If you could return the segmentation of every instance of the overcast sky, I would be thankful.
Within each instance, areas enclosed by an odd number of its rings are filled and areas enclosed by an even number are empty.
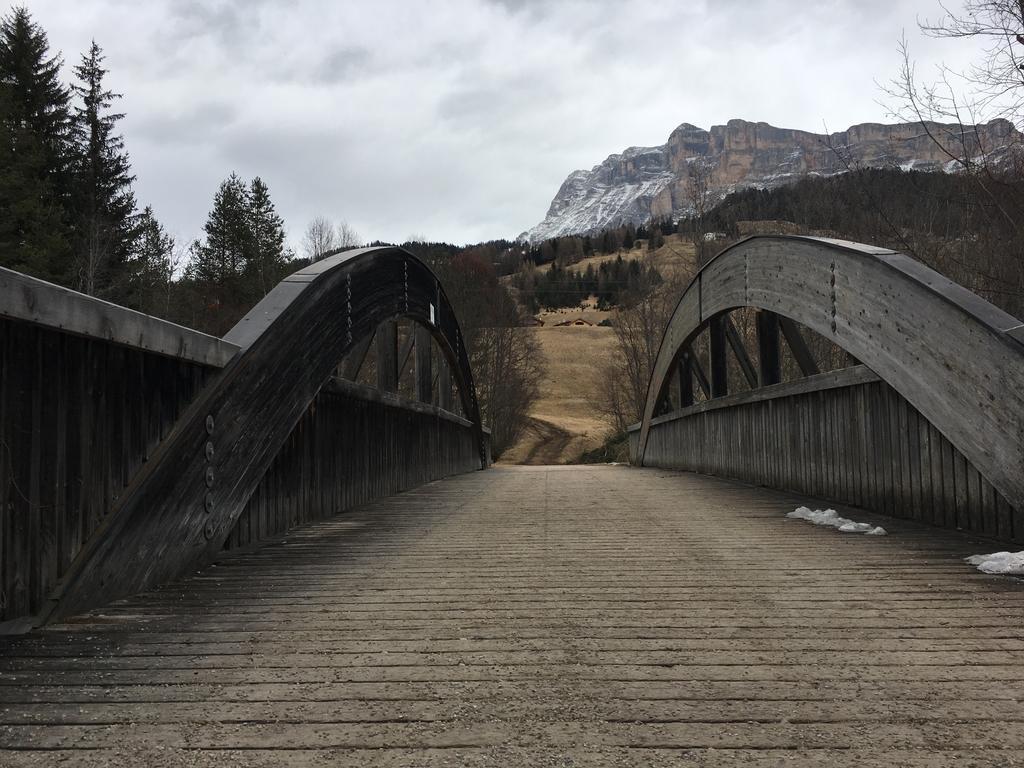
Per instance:
[[[815,131],[888,118],[877,84],[899,71],[898,40],[905,29],[921,73],[941,62],[960,66],[972,53],[972,43],[927,40],[917,32],[917,17],[936,16],[936,0],[657,0],[653,2],[545,0],[237,0],[31,0],[31,12],[70,67],[93,38],[106,50],[110,86],[122,94],[123,130],[137,178],[137,194],[182,242],[198,236],[218,183],[231,172],[264,178],[296,246],[309,219],[318,214],[348,221],[364,239],[402,241],[413,235],[459,243],[514,236],[541,220],[561,182],[575,168],[589,168],[630,145],[661,145],[675,126],[686,121],[705,128],[738,118]]]

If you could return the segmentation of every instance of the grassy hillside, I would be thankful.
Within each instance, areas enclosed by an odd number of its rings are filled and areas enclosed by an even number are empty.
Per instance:
[[[533,329],[546,358],[545,372],[541,384],[541,396],[530,411],[531,424],[520,440],[502,456],[502,463],[572,463],[584,452],[599,447],[607,437],[608,425],[601,418],[596,407],[607,362],[614,353],[616,338],[613,328],[596,326],[604,319],[614,317],[614,312],[600,311],[588,305],[580,308],[543,312],[538,315],[546,325]],[[663,275],[686,281],[694,272],[694,247],[676,234],[666,238],[665,244],[651,254],[643,243],[628,251],[591,257],[573,266],[578,269],[619,257],[650,260]],[[556,323],[581,318],[595,325],[556,327]]]

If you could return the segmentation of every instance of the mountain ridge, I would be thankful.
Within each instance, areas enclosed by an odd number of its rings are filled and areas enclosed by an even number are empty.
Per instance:
[[[553,237],[584,234],[628,223],[636,225],[667,216],[677,219],[693,213],[693,166],[699,159],[706,175],[708,205],[713,205],[735,190],[752,187],[773,188],[793,182],[806,175],[826,176],[845,172],[851,167],[899,167],[905,170],[952,171],[956,164],[949,156],[1001,158],[1020,143],[1021,135],[1008,120],[998,119],[962,130],[960,125],[933,123],[859,123],[839,132],[820,134],[796,129],[778,128],[767,123],[734,119],[706,130],[684,122],[671,132],[665,144],[654,147],[633,146],[611,155],[589,170],[573,170],[558,189],[543,221],[519,235],[519,239],[535,243]]]

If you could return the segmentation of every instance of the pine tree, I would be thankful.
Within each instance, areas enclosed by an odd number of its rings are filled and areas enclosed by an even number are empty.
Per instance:
[[[193,250],[191,269],[195,279],[224,289],[229,293],[238,293],[248,257],[252,250],[249,223],[249,191],[241,178],[233,172],[220,186],[214,198],[213,205],[204,228],[206,238],[205,243],[197,243]]]
[[[151,206],[146,206],[139,216],[125,273],[128,281],[124,293],[125,303],[150,314],[159,314],[166,317],[169,313],[170,289],[175,267],[174,257],[175,245],[174,238],[166,232],[155,216]]]
[[[247,288],[251,299],[255,301],[263,297],[284,275],[286,257],[284,244],[285,236],[283,221],[276,211],[270,196],[268,186],[257,176],[252,182],[249,191],[249,226],[251,234],[251,250],[246,259]]]
[[[218,335],[227,331],[252,303],[247,297],[246,282],[246,265],[253,251],[253,240],[250,228],[250,210],[249,190],[241,178],[233,172],[218,188],[204,228],[205,242],[195,241],[190,248],[190,262],[185,275],[193,282],[202,307],[196,321],[202,330]]]
[[[59,55],[50,56],[47,36],[24,7],[17,7],[0,20],[0,265],[68,285],[72,272],[69,261],[69,233],[70,143],[69,93],[58,78],[62,62]]]
[[[74,189],[75,236],[74,247],[78,289],[92,296],[101,293],[117,300],[125,301],[132,277],[128,274],[129,258],[136,233],[135,198],[131,186],[134,179],[122,137],[115,132],[116,123],[125,115],[110,111],[112,103],[121,96],[104,88],[103,80],[108,71],[102,67],[104,55],[94,40],[74,72],[78,82],[71,88],[82,102],[76,107],[72,123],[75,146]]]

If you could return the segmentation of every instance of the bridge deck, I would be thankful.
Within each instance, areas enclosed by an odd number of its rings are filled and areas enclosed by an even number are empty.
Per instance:
[[[259,550],[233,556],[175,586],[129,600],[94,616],[25,637],[0,639],[0,747],[0,765],[276,765],[679,765],[692,761],[720,765],[1024,765],[1024,589],[1018,581],[978,575],[958,558],[987,548],[953,535],[888,521],[889,537],[846,535],[782,517],[802,499],[693,475],[613,467],[495,469],[438,482],[306,529]]]

